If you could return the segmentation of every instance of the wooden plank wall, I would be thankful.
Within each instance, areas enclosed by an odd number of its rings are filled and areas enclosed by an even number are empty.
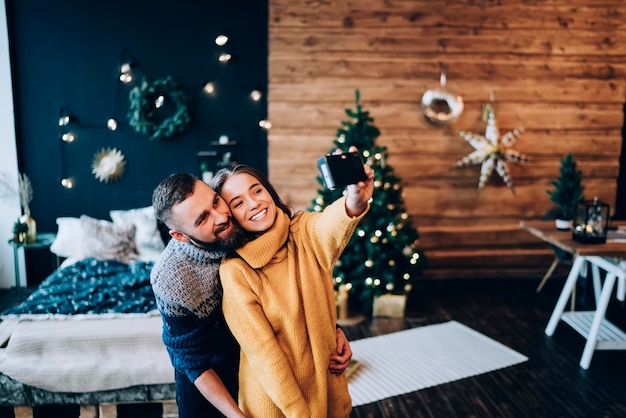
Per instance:
[[[521,219],[540,219],[551,206],[546,190],[559,171],[561,156],[572,151],[583,172],[586,195],[615,204],[626,85],[626,4],[621,0],[513,0],[507,1],[435,0],[270,0],[269,45],[269,119],[273,123],[269,135],[269,176],[279,192],[294,208],[305,209],[317,193],[315,158],[329,150],[346,107],[354,107],[354,90],[360,89],[364,109],[369,111],[381,133],[379,144],[389,146],[389,162],[402,180],[407,207],[420,233],[420,244],[430,261],[424,276],[433,278],[543,275],[554,257],[549,247],[518,228]],[[516,192],[512,193],[495,173],[482,192],[476,192],[480,167],[453,168],[455,162],[474,150],[450,128],[437,128],[426,122],[420,111],[422,93],[439,85],[441,64],[445,68],[448,88],[463,97],[466,110],[452,128],[484,133],[481,111],[493,91],[498,124],[502,134],[524,124],[527,129],[513,148],[533,158],[528,164],[509,164]]]

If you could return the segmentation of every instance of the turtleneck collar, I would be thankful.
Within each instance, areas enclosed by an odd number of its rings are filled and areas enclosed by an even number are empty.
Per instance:
[[[278,210],[275,222],[266,232],[237,250],[237,253],[252,267],[256,269],[260,268],[268,264],[275,256],[279,250],[285,243],[288,237],[290,224],[290,219],[288,215],[281,210]]]
[[[190,242],[183,242],[173,239],[171,240],[176,242],[172,243],[179,248],[179,250],[193,260],[199,263],[211,263],[222,258],[225,252],[218,250],[212,251],[200,248],[194,245]]]

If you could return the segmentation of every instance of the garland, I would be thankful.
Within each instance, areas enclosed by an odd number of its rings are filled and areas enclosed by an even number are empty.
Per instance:
[[[170,77],[149,83],[145,79],[141,85],[133,88],[129,94],[130,106],[128,113],[129,122],[131,127],[138,133],[149,136],[150,140],[159,140],[163,138],[167,138],[183,131],[190,122],[190,118],[186,95],[178,86],[175,80]],[[172,101],[176,109],[173,115],[160,121],[156,120],[155,115],[156,106],[154,100],[160,96]]]

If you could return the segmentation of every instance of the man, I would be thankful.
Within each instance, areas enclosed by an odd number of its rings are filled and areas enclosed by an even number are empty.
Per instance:
[[[152,269],[151,281],[158,307],[163,319],[163,340],[175,370],[176,394],[180,418],[211,417],[244,417],[236,403],[239,347],[224,321],[221,306],[221,290],[218,279],[219,265],[224,253],[222,243],[237,235],[237,231],[231,220],[230,210],[220,197],[207,185],[191,175],[179,173],[170,176],[161,182],[153,192],[152,202],[157,218],[168,227],[171,239]]]
[[[163,340],[175,370],[177,404],[180,418],[213,417],[245,417],[237,405],[239,347],[224,320],[221,307],[221,289],[218,276],[219,266],[226,248],[239,246],[243,239],[243,232],[232,220],[228,206],[214,190],[194,176],[184,173],[176,173],[161,182],[153,192],[152,204],[158,219],[168,227],[171,239],[152,269],[151,281],[158,307],[163,319]],[[345,371],[352,354],[344,334],[338,328],[337,337],[339,352],[343,353],[341,366]]]

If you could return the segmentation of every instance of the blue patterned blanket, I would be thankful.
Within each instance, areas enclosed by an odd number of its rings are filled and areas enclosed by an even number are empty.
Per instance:
[[[146,313],[156,309],[156,304],[150,283],[150,272],[154,262],[135,262],[127,264],[111,260],[101,261],[92,258],[88,258],[77,262],[66,267],[55,271],[43,281],[37,289],[21,304],[3,311],[0,315],[23,314],[63,314],[67,315],[84,314],[127,313]]]

